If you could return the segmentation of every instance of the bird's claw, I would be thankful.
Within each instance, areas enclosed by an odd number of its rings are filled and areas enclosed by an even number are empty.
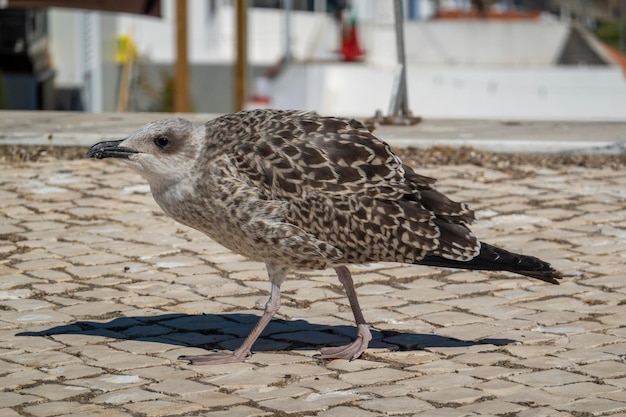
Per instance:
[[[353,342],[347,345],[334,347],[326,347],[321,349],[319,357],[322,359],[345,359],[351,361],[357,359],[367,348],[372,338],[368,325],[358,325],[358,336]]]

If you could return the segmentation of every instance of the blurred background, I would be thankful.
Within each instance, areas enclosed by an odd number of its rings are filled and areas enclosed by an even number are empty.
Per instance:
[[[437,118],[561,120],[626,120],[626,0],[402,0],[401,27],[391,0],[176,0],[74,1],[0,0],[0,109],[69,110],[95,112],[136,111],[224,113],[245,108],[266,107],[314,110],[326,114],[366,117],[381,109],[386,112],[398,91],[398,27],[404,35],[404,58],[406,62],[406,97],[414,115]]]

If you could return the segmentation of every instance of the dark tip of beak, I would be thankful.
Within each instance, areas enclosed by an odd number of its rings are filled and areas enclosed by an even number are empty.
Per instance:
[[[85,157],[92,158],[100,159],[109,158],[120,158],[127,159],[130,155],[138,153],[136,150],[129,148],[119,146],[124,140],[118,140],[116,141],[106,141],[100,142],[92,146],[87,153]]]

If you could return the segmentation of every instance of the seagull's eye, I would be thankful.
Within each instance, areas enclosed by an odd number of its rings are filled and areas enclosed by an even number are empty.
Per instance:
[[[169,143],[169,139],[165,136],[159,136],[154,139],[154,143],[160,148],[162,148],[166,147]]]

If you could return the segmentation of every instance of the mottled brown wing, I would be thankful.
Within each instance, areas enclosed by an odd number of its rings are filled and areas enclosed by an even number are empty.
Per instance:
[[[375,137],[361,124],[355,120],[321,117],[315,114],[306,113],[286,117],[282,114],[277,123],[268,123],[265,129],[259,131],[259,136],[248,153],[254,155],[256,169],[262,169],[272,193],[285,193],[292,195],[314,191],[335,195],[353,193],[386,199],[396,199],[407,193],[411,193],[410,185],[405,179],[402,163],[386,144]]]
[[[479,243],[464,224],[473,221],[473,213],[463,204],[455,203],[432,188],[433,179],[419,175],[403,164],[386,143],[373,136],[361,123],[354,120],[325,117],[312,113],[274,112],[258,118],[252,133],[254,139],[239,144],[237,164],[241,172],[264,191],[269,199],[289,201],[288,220],[304,230],[342,250],[350,262],[388,261],[411,262],[432,254],[458,260],[469,259],[479,252]]]

